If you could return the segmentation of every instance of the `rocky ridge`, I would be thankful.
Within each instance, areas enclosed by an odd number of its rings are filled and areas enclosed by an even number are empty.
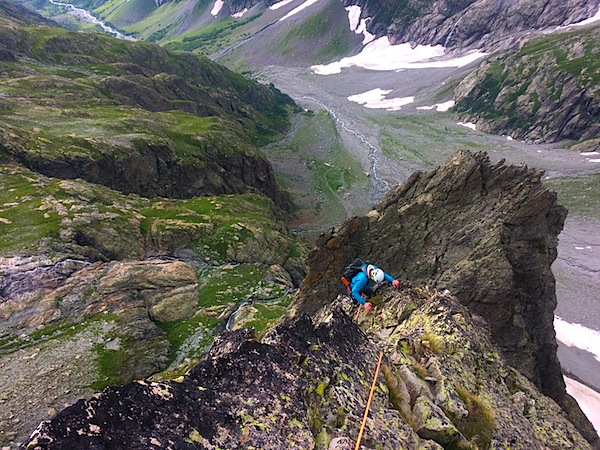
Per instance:
[[[540,30],[572,24],[593,16],[598,10],[597,2],[593,0],[553,0],[541,3],[528,0],[505,1],[487,0],[432,0],[416,2],[398,2],[391,0],[344,0],[346,5],[358,4],[361,8],[361,18],[370,18],[367,23],[368,31],[377,36],[389,36],[392,41],[398,43],[410,42],[414,44],[431,45],[442,45],[448,48],[459,48],[472,47],[495,50],[501,41],[513,41],[517,37],[533,30]]]
[[[288,325],[280,325],[260,340],[254,340],[249,329],[222,335],[201,362],[180,378],[168,381],[139,381],[117,388],[110,388],[91,398],[81,400],[40,425],[23,449],[146,448],[246,448],[279,449],[284,448],[349,449],[354,448],[380,351],[383,363],[378,375],[368,419],[361,443],[365,448],[464,449],[509,447],[516,449],[538,449],[591,448],[567,419],[558,404],[539,393],[532,383],[505,363],[479,320],[450,295],[422,289],[404,289],[399,293],[381,289],[375,301],[376,311],[361,316],[355,324],[344,311],[344,302],[332,301],[311,318],[304,314]]]
[[[309,271],[299,291],[298,312],[314,313],[330,298],[340,292],[339,275],[347,263],[357,256],[377,264],[401,280],[448,290],[473,312],[487,319],[494,340],[509,363],[532,381],[536,386],[563,406],[587,436],[596,436],[588,422],[566,393],[560,366],[556,354],[557,347],[553,325],[553,312],[556,305],[555,282],[550,266],[556,257],[557,238],[566,216],[566,210],[556,203],[556,194],[546,190],[540,180],[542,172],[523,166],[508,166],[501,161],[493,166],[485,154],[462,151],[456,154],[444,165],[429,173],[415,173],[404,183],[393,189],[364,217],[354,217],[321,235],[308,259]]]

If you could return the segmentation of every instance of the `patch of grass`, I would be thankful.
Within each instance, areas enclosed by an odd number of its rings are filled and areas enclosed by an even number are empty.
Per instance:
[[[90,384],[91,388],[98,392],[109,386],[118,386],[130,381],[127,377],[122,374],[120,368],[125,365],[130,357],[129,353],[125,349],[123,344],[117,350],[107,349],[104,344],[96,344],[92,347],[96,354],[96,360],[99,370],[99,378]]]
[[[433,333],[426,333],[421,336],[420,341],[421,346],[434,354],[439,355],[445,352],[445,343],[441,337]]]
[[[600,191],[598,187],[600,183],[600,174],[597,173],[593,174],[586,174],[569,177],[560,177],[548,179],[543,181],[543,186],[558,193],[558,203],[566,207],[569,211],[569,215],[576,216],[593,218],[597,219],[600,218]]]
[[[301,221],[308,220],[317,227],[317,223],[330,224],[336,222],[347,215],[344,203],[347,192],[367,194],[369,182],[359,162],[344,146],[331,117],[326,111],[311,111],[303,112],[297,116],[298,123],[293,133],[283,140],[265,147],[264,151],[273,163],[277,177],[286,188],[294,197],[294,201],[298,207],[297,215]],[[356,215],[364,212],[356,210]]]
[[[56,181],[47,185],[43,182],[37,182],[28,176],[28,171],[8,166],[0,166],[0,236],[0,250],[4,256],[20,249],[32,248],[42,239],[48,237],[58,237],[62,217],[54,211],[46,212],[41,209],[43,195],[47,195],[47,189],[56,188]]]
[[[258,338],[283,316],[284,316],[292,300],[292,296],[288,295],[275,302],[270,302],[267,304],[263,304],[257,303],[253,305],[257,312],[253,319],[243,324],[246,327],[253,327]]]
[[[500,92],[507,77],[505,70],[505,63],[497,61],[487,65],[485,75],[476,88],[472,90],[470,94],[457,103],[454,107],[456,111],[461,112],[466,111],[483,114],[489,116],[490,112],[497,114],[492,106],[495,100]]]
[[[339,27],[336,22],[331,20],[334,14],[337,14],[337,9],[333,11],[333,5],[330,5],[320,12],[312,15],[305,20],[296,25],[291,26],[278,42],[273,51],[282,55],[289,55],[295,53],[300,48],[319,49],[311,60],[315,63],[326,63],[346,55],[349,53],[355,44],[349,37],[348,31],[346,27]]]
[[[273,203],[267,197],[255,194],[244,194],[240,195],[227,195],[215,197],[201,197],[188,200],[154,201],[151,206],[140,211],[145,218],[140,222],[141,232],[144,236],[151,237],[153,232],[159,233],[165,242],[188,229],[188,241],[182,244],[213,261],[222,262],[230,260],[230,252],[238,246],[255,238],[255,231],[259,230],[263,235],[283,238],[289,242],[288,246],[280,248],[281,252],[292,252],[299,253],[301,244],[285,234],[285,230],[276,223]],[[189,224],[203,224],[206,225],[195,234]]]
[[[414,164],[418,167],[433,167],[441,163],[458,150],[467,147],[476,150],[488,150],[488,146],[471,140],[472,133],[461,127],[449,124],[447,120],[440,120],[440,117],[445,117],[446,113],[440,113],[433,115],[413,115],[389,116],[373,114],[367,117],[380,131],[380,149],[386,157],[392,160],[402,159]]]
[[[163,41],[163,46],[168,49],[178,51],[187,51],[205,55],[209,55],[233,43],[235,30],[251,22],[260,17],[260,13],[241,19],[234,19],[229,17],[223,18],[199,30],[190,30],[174,39],[168,39]]]
[[[171,363],[176,358],[184,343],[189,340],[192,336],[197,335],[201,336],[200,340],[194,342],[193,349],[186,349],[185,357],[189,359],[201,356],[206,348],[211,344],[214,338],[212,331],[221,321],[218,318],[200,311],[191,318],[179,321],[169,322],[156,322],[157,326],[165,332],[168,340],[171,344],[173,349]]]
[[[452,421],[459,431],[468,439],[477,445],[478,449],[485,450],[490,448],[495,425],[494,413],[490,406],[480,395],[471,393],[462,386],[457,386],[456,391],[466,406],[468,414],[465,418],[456,418]]]
[[[101,322],[120,321],[119,317],[110,313],[104,312],[87,318],[86,320],[80,323],[68,322],[61,321],[52,323],[37,329],[26,335],[15,336],[9,333],[0,336],[0,354],[5,354],[9,353],[48,341],[56,339],[70,338],[76,335],[94,323]]]
[[[407,158],[411,160],[431,164],[432,162],[429,158],[423,151],[422,147],[417,145],[413,145],[406,139],[402,139],[396,136],[386,129],[382,129],[380,136],[380,144],[383,154],[388,158],[394,160],[401,158]]]
[[[257,285],[263,279],[263,274],[258,267],[253,265],[245,264],[223,268],[211,269],[204,272],[200,278],[199,299],[198,307],[212,307],[218,305],[234,305],[250,296],[254,291]]]

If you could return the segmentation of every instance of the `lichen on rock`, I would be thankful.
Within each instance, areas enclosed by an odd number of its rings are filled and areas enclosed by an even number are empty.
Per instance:
[[[514,449],[538,449],[591,448],[552,400],[539,393],[533,384],[504,362],[485,327],[451,296],[437,291],[406,288],[400,291],[384,289],[374,312],[362,314],[356,323],[334,302],[321,308],[313,318],[304,315],[274,328],[260,342],[254,339],[250,329],[242,329],[221,335],[204,358],[181,379],[156,384],[140,382],[106,390],[94,398],[80,401],[40,425],[24,449],[85,448],[143,448],[149,442],[169,442],[173,448],[186,448],[193,442],[203,448],[290,448],[341,449],[351,448],[357,438],[379,352],[384,352],[384,370],[379,373],[362,443],[363,447],[384,449],[497,448],[508,445]],[[436,333],[448,343],[436,354],[419,344],[426,333]],[[412,312],[392,323],[389,318],[395,310],[407,308],[410,303]],[[380,323],[381,316],[388,317],[385,328],[393,328],[392,333],[382,340]],[[79,433],[70,433],[66,430],[83,430]]]

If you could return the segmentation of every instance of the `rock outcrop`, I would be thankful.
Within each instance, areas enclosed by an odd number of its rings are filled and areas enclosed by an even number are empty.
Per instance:
[[[206,358],[185,375],[170,381],[138,381],[121,387],[111,388],[89,399],[82,399],[39,426],[23,449],[69,449],[226,448],[255,448],[279,450],[283,448],[354,449],[375,373],[373,397],[361,442],[367,448],[398,449],[487,448],[538,449],[591,448],[566,418],[555,402],[539,393],[527,379],[505,364],[481,323],[449,295],[427,290],[406,289],[399,293],[386,291],[377,296],[375,312],[362,315],[357,325],[342,311],[343,303],[327,305],[312,318],[302,315],[289,325],[280,325],[259,341],[253,339],[248,329],[222,335],[213,345]],[[376,372],[380,355],[382,369]]]
[[[576,23],[593,16],[599,9],[596,0],[553,0],[545,2],[533,2],[529,0],[502,1],[492,0],[431,0],[416,2],[399,2],[392,0],[345,0],[346,5],[357,4],[361,6],[361,19],[370,18],[367,23],[368,31],[378,36],[388,35],[394,43],[408,42],[425,45],[442,45],[448,48],[475,46],[479,48],[493,49],[502,41],[510,41],[520,34]]]
[[[562,140],[593,140],[597,148],[600,131],[600,87],[598,74],[600,69],[600,25],[586,30],[566,32],[535,39],[522,43],[517,50],[511,50],[491,58],[461,81],[455,90],[456,105],[454,109],[460,116],[462,120],[474,122],[479,130],[533,142],[556,142]]]
[[[175,372],[184,369],[201,355],[240,303],[252,300],[268,301],[268,311],[248,305],[235,321],[236,328],[250,322],[260,330],[282,313],[290,298],[286,295],[304,277],[304,244],[290,234],[272,201],[262,195],[252,194],[182,200],[150,199],[124,194],[80,180],[61,180],[41,176],[21,167],[2,165],[0,169],[0,382],[0,447],[16,448],[39,422],[81,397],[87,397],[109,385],[119,385],[169,369]]]
[[[567,407],[569,402],[556,353],[557,347],[553,325],[553,312],[556,306],[555,281],[550,267],[557,254],[557,238],[566,216],[566,210],[556,203],[556,194],[545,190],[540,180],[542,172],[522,166],[508,166],[501,162],[492,165],[485,154],[462,151],[456,154],[443,166],[429,173],[415,173],[404,183],[392,190],[364,217],[355,217],[321,235],[308,259],[309,271],[300,289],[298,312],[313,313],[344,288],[339,280],[344,266],[357,256],[377,264],[399,279],[448,290],[473,312],[485,318],[489,324],[493,338],[511,365],[517,368],[545,393]]]

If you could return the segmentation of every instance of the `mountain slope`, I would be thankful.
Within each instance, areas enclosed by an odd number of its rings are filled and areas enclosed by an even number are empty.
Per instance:
[[[2,0],[0,2],[0,68],[0,412],[0,447],[18,447],[36,425],[68,403],[103,389],[168,370],[173,378],[187,369],[224,327],[253,326],[259,332],[281,315],[290,301],[289,292],[303,279],[306,244],[290,232],[285,221],[292,206],[289,194],[279,188],[270,164],[258,148],[281,137],[289,128],[296,104],[272,86],[260,85],[203,58],[188,54],[173,54],[153,44],[125,42],[102,35],[70,32],[52,27]]]
[[[555,142],[566,139],[583,140],[598,138],[600,131],[600,25],[586,29],[562,33],[524,42],[519,49],[505,52],[492,58],[460,82],[455,91],[456,105],[454,109],[462,118],[476,123],[481,130],[497,134],[506,134],[516,138],[536,142]]]
[[[125,42],[99,35],[75,33],[49,28],[22,28],[19,32],[6,26],[3,31],[12,45],[6,47],[0,82],[3,127],[0,136],[0,150],[5,159],[19,162],[46,175],[64,178],[82,178],[123,191],[142,195],[186,198],[206,194],[237,193],[259,191],[271,197],[281,207],[288,210],[292,207],[289,196],[279,189],[269,164],[256,147],[281,136],[290,126],[289,115],[295,103],[272,86],[259,85],[205,59],[191,55],[175,55],[153,44]]]
[[[480,322],[449,295],[420,289],[405,289],[401,293],[381,292],[377,312],[362,315],[357,325],[337,306],[327,305],[312,319],[304,315],[289,325],[277,327],[260,341],[254,340],[248,330],[223,335],[213,346],[205,359],[179,379],[171,381],[140,381],[118,388],[108,389],[94,398],[79,401],[37,428],[26,448],[47,449],[125,448],[132,449],[171,447],[181,449],[204,448],[254,448],[278,450],[283,448],[352,449],[360,434],[363,447],[387,449],[479,449],[507,447],[526,450],[538,449],[591,448],[562,414],[557,404],[540,394],[528,380],[505,364]],[[377,374],[364,434],[359,432],[372,379]],[[384,362],[376,372],[378,359]]]

